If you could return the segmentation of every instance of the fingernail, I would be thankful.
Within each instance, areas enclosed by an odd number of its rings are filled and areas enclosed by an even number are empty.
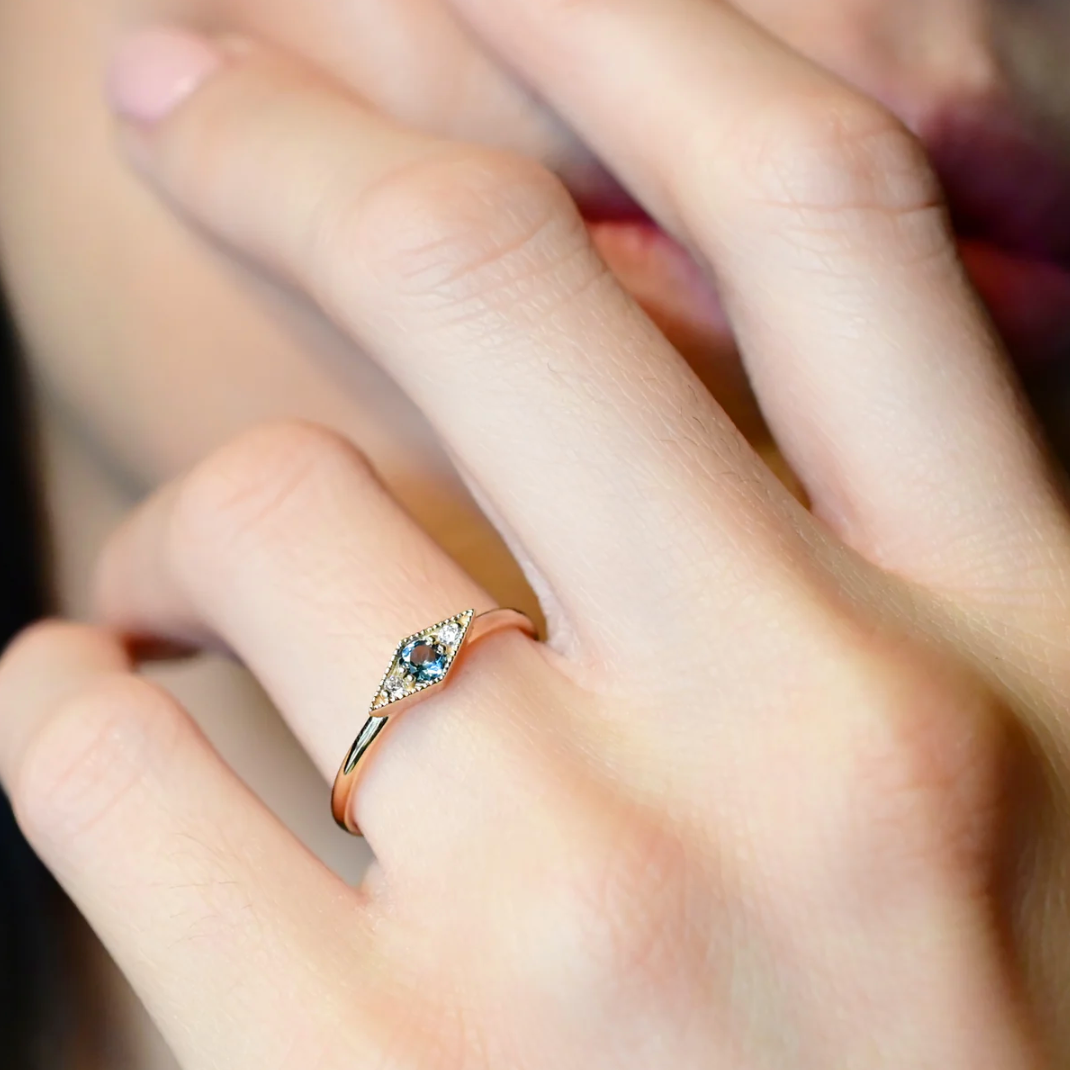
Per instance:
[[[188,31],[167,28],[140,30],[121,43],[111,63],[108,79],[108,96],[115,111],[121,116],[138,123],[151,124],[163,119],[189,98],[222,63],[221,53],[204,39]]]

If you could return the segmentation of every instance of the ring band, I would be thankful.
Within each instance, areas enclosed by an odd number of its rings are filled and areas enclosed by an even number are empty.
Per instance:
[[[474,609],[464,611],[408,637],[399,644],[371,704],[367,721],[346,756],[335,779],[331,802],[334,819],[345,831],[357,836],[363,835],[351,813],[351,801],[360,777],[367,765],[368,755],[382,739],[388,724],[397,719],[400,704],[406,709],[421,698],[428,689],[446,682],[458,661],[474,643],[506,628],[517,628],[532,638],[537,638],[537,629],[528,616],[519,610],[500,608],[478,614]]]

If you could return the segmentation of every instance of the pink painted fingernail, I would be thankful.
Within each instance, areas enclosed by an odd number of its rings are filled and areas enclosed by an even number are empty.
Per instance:
[[[222,54],[203,38],[185,30],[166,28],[138,30],[121,43],[111,63],[108,78],[108,96],[114,110],[123,117],[138,123],[151,124],[162,120],[193,94],[222,63]]]

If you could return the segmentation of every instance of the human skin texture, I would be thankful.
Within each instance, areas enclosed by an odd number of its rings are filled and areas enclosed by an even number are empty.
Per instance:
[[[591,150],[460,24],[458,13],[438,0],[198,0],[93,0],[73,7],[62,0],[4,0],[0,5],[0,236],[3,266],[32,360],[48,391],[71,411],[116,468],[145,487],[175,473],[259,418],[301,414],[339,427],[362,443],[413,509],[441,528],[470,529],[471,508],[428,489],[447,466],[430,445],[418,415],[362,361],[307,324],[261,302],[208,247],[140,188],[117,157],[100,89],[106,57],[123,27],[163,15],[213,29],[238,30],[279,44],[341,78],[345,85],[402,120],[438,133],[520,150],[552,167],[598,216],[627,213]],[[991,195],[1002,204],[1028,186],[1033,201],[1064,180],[1070,145],[1070,91],[1061,66],[1070,37],[1070,17],[1059,0],[748,0],[738,6],[797,49],[890,107],[941,157],[967,214],[983,199],[986,215],[996,214],[975,175],[1017,169],[1015,189]],[[604,242],[632,288],[660,309],[709,381],[723,380],[732,338],[704,287],[644,231],[620,228]],[[1066,345],[1070,324],[1046,308],[1028,311],[1043,324],[1015,331],[1022,363],[1034,363]],[[1051,175],[1041,175],[1032,155],[1016,164],[1011,125],[1052,153]],[[956,162],[963,139],[980,147],[981,159]],[[466,513],[466,523],[450,523],[456,510]],[[1065,257],[1070,238],[1057,236]],[[339,374],[350,389],[339,395]]]
[[[1056,6],[818,5],[753,9],[770,35],[722,4],[478,4],[456,5],[488,44],[476,46],[444,7],[328,7],[172,8],[166,13],[276,43],[286,55],[229,45],[207,88],[168,120],[151,93],[177,96],[193,42],[127,49],[112,76],[116,129],[99,90],[118,27],[161,12],[3,5],[3,40],[29,42],[3,65],[2,137],[18,163],[0,177],[3,259],[47,418],[71,426],[97,449],[98,474],[161,489],[118,533],[104,558],[93,614],[111,630],[45,626],[16,646],[0,673],[2,771],[29,832],[135,983],[185,1066],[349,1065],[355,1048],[423,1065],[854,1065],[1031,1066],[1042,1047],[1065,1057],[1066,870],[1067,516],[1006,358],[1033,375],[1059,355],[1062,236],[1051,222],[1063,171],[1057,65],[1042,62],[1065,23]],[[545,610],[549,643],[496,642],[444,698],[400,728],[357,803],[380,863],[354,895],[311,859],[223,768],[172,697],[132,675],[128,639],[145,637],[237,654],[263,683],[321,772],[329,777],[353,727],[353,699],[400,635],[464,605],[511,599]],[[814,507],[810,515],[768,473],[704,387],[733,402],[737,344],[766,416]],[[1019,219],[961,157],[975,130],[1046,211]],[[605,261],[668,329],[690,367],[605,270]],[[248,427],[283,415],[315,422],[274,424],[216,449]],[[44,53],[66,60],[38,83]],[[953,195],[949,228],[938,176]],[[470,491],[499,528],[479,522]],[[665,232],[696,252],[691,267]]]

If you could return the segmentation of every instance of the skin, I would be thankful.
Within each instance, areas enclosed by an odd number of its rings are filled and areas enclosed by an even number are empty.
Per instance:
[[[380,48],[383,10],[241,5],[185,14],[276,41],[312,65],[268,54],[233,57],[173,119],[158,118],[160,59],[130,45],[112,72],[112,99],[127,114],[118,151],[98,87],[116,26],[158,11],[60,11],[9,1],[0,7],[4,158],[0,211],[5,266],[41,392],[60,509],[72,518],[69,439],[94,444],[92,507],[172,479],[114,535],[98,577],[95,614],[116,631],[236,652],[266,687],[322,774],[330,776],[352,733],[352,704],[399,636],[462,605],[542,600],[550,643],[497,639],[443,697],[402,722],[357,803],[379,863],[355,894],[318,864],[238,785],[169,694],[133,675],[123,638],[79,626],[40,627],[14,648],[0,672],[0,767],[29,834],[125,969],[185,1067],[348,1065],[353,1050],[450,1065],[1036,1065],[1041,1045],[1065,1059],[1065,833],[1068,520],[998,343],[959,262],[923,152],[866,92],[916,121],[946,78],[1008,95],[1057,145],[1060,85],[1036,81],[1065,16],[1040,4],[1023,12],[969,5],[754,7],[770,37],[715,3],[561,7],[540,21],[524,0],[458,6],[579,136],[574,136],[456,30],[444,8],[394,4],[399,53]],[[813,501],[816,521],[768,474],[686,366],[605,272],[562,186],[526,159],[432,139],[415,128],[517,148],[552,165],[580,198],[600,183],[581,144],[590,143],[664,225],[715,266],[764,411]],[[671,315],[704,382],[734,395],[724,327],[706,308]],[[475,515],[435,440],[443,440],[509,538],[519,569]],[[945,34],[952,70],[907,65],[913,33]],[[746,128],[729,157],[682,152]],[[79,166],[48,164],[62,121]],[[633,285],[662,314],[671,288],[646,277]],[[235,435],[276,416],[304,416],[341,434],[292,423]],[[642,69],[651,97],[637,104],[619,74]],[[62,60],[67,79],[40,86],[42,53]],[[853,315],[870,325],[863,346],[839,329]],[[612,262],[629,237],[598,234]],[[395,505],[400,499],[438,538],[434,543]],[[480,962],[457,988],[456,962]],[[842,137],[819,137],[830,110]],[[404,60],[426,80],[396,78]]]

